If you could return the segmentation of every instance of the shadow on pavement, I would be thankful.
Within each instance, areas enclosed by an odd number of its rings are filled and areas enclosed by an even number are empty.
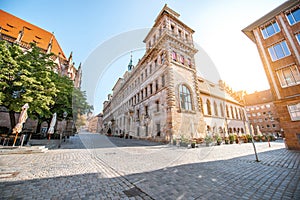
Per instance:
[[[0,192],[3,199],[22,199],[27,198],[46,199],[69,199],[73,198],[86,199],[94,198],[95,199],[118,199],[132,197],[143,196],[143,199],[300,199],[300,171],[299,169],[300,151],[289,151],[285,149],[280,149],[259,154],[261,162],[256,162],[253,155],[245,156],[228,160],[189,164],[172,167],[141,173],[127,175],[122,178],[134,184],[123,183],[119,177],[113,178],[103,178],[100,173],[92,173],[58,177],[38,179],[23,181],[10,181],[9,178],[1,178]]]
[[[112,143],[118,147],[134,147],[151,146],[155,146],[164,145],[164,143],[155,142],[144,140],[132,139],[128,139],[116,137],[108,137],[108,138]]]

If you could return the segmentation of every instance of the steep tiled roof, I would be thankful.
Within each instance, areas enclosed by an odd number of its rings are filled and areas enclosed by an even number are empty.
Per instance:
[[[23,30],[23,36],[21,40],[22,45],[23,43],[28,44],[32,42],[36,42],[37,46],[46,51],[51,40],[52,37],[52,45],[51,52],[55,54],[55,55],[59,55],[60,54],[63,59],[67,59],[64,53],[56,39],[53,35],[53,34],[41,28],[27,22],[2,10],[0,10],[0,20],[1,34],[9,37],[15,40],[18,38],[19,33]]]

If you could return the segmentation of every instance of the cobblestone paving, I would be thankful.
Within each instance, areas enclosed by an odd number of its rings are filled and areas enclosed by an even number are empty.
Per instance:
[[[265,143],[256,143],[259,158],[260,162],[256,162],[253,153],[253,148],[251,144],[241,144],[225,145],[192,149],[182,148],[144,141],[133,140],[118,138],[110,138],[97,134],[81,133],[78,135],[70,138],[67,142],[63,143],[61,149],[51,150],[43,154],[22,154],[0,155],[0,199],[143,199],[271,199],[300,199],[300,151],[287,151],[282,142],[273,142],[270,147]]]

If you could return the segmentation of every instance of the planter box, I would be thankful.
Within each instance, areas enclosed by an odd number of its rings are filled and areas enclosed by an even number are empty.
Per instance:
[[[213,143],[206,143],[207,148],[208,147],[213,146]]]

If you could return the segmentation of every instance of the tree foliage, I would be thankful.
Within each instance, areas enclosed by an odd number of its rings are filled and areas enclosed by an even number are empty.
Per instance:
[[[9,110],[11,119],[11,129],[15,126],[14,112],[19,112],[25,103],[29,104],[28,114],[30,118],[38,119],[39,124],[45,121],[50,122],[52,115],[56,112],[59,119],[62,119],[63,113],[68,112],[68,119],[71,119],[74,115],[77,119],[77,113],[83,114],[93,108],[87,104],[85,93],[74,87],[72,80],[65,76],[62,76],[54,72],[56,65],[50,58],[53,54],[47,54],[41,51],[35,44],[31,44],[30,50],[24,52],[16,45],[11,45],[3,41],[0,41],[0,105],[4,106]]]

